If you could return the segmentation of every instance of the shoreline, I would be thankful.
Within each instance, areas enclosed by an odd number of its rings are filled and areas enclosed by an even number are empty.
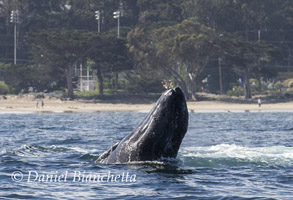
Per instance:
[[[155,103],[133,103],[129,104],[123,103],[115,103],[87,101],[78,100],[70,101],[62,101],[59,99],[51,99],[47,98],[43,99],[45,104],[43,109],[41,106],[41,99],[39,102],[38,109],[36,106],[36,99],[32,99],[14,98],[15,99],[0,100],[0,114],[11,113],[88,113],[111,112],[141,112],[145,113],[149,112]],[[230,103],[218,101],[188,101],[187,104],[189,112],[199,113],[216,112],[293,112],[293,102],[279,103],[264,103],[259,109],[257,102],[254,104],[250,104]]]
[[[139,111],[141,110],[133,111],[126,111],[128,110],[120,111],[98,111],[94,112],[72,111],[65,110],[63,111],[1,111],[0,109],[0,115],[11,114],[91,114],[98,113],[120,113],[124,112],[129,113],[131,112],[136,113],[146,113],[146,114],[150,111]],[[293,113],[293,110],[248,110],[199,110],[197,111],[189,110],[189,113]]]

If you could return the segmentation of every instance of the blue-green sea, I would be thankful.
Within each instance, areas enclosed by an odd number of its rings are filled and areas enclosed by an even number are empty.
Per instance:
[[[270,113],[190,113],[188,131],[180,148],[177,159],[168,160],[164,162],[139,164],[119,165],[104,165],[94,163],[98,156],[115,143],[131,132],[145,117],[147,113],[131,112],[121,112],[117,113],[100,113],[82,114],[74,113],[54,114],[26,113],[28,114],[6,113],[0,114],[0,199],[102,199],[250,199],[293,199],[293,114],[280,112]]]

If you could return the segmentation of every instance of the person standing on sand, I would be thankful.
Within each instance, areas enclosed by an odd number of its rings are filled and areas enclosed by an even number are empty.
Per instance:
[[[43,110],[44,107],[44,101],[42,99],[41,104]]]
[[[36,100],[36,108],[40,108],[38,106],[39,102],[40,101]]]
[[[258,98],[258,106],[261,107],[261,100],[262,99]]]

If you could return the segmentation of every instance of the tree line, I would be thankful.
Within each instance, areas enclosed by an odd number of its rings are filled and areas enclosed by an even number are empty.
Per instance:
[[[291,71],[290,67],[291,51],[293,43],[293,19],[293,2],[289,0],[131,0],[34,0],[27,1],[13,0],[1,0],[0,5],[0,78],[16,93],[33,88],[37,91],[51,91],[67,87],[68,97],[74,98],[75,79],[74,74],[75,67],[81,64],[90,66],[98,81],[99,94],[104,95],[104,88],[121,89],[133,92],[160,92],[164,86],[180,85],[189,99],[196,99],[196,94],[200,89],[203,79],[209,82],[211,91],[218,93],[224,93],[231,88],[231,84],[239,82],[239,77],[243,82],[246,98],[251,98],[250,78],[254,78],[258,80],[260,86],[261,80],[272,78],[279,72]],[[17,64],[13,64],[14,48],[14,25],[16,25],[17,51]],[[120,10],[120,38],[117,37],[117,19],[113,18],[113,12]],[[11,11],[18,11],[17,22],[10,22]],[[96,10],[100,11],[100,33],[95,15]],[[124,82],[119,81],[118,75],[124,73]]]

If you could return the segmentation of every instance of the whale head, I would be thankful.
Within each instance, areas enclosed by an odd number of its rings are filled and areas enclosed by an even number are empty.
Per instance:
[[[176,157],[182,141],[186,133],[188,125],[188,111],[184,95],[181,89],[179,87],[171,89],[164,92],[146,117],[134,131],[128,135],[121,141],[113,146],[106,152],[99,157],[98,162],[107,164],[114,163],[125,163],[139,161],[150,161],[159,160],[163,158],[174,158]]]

